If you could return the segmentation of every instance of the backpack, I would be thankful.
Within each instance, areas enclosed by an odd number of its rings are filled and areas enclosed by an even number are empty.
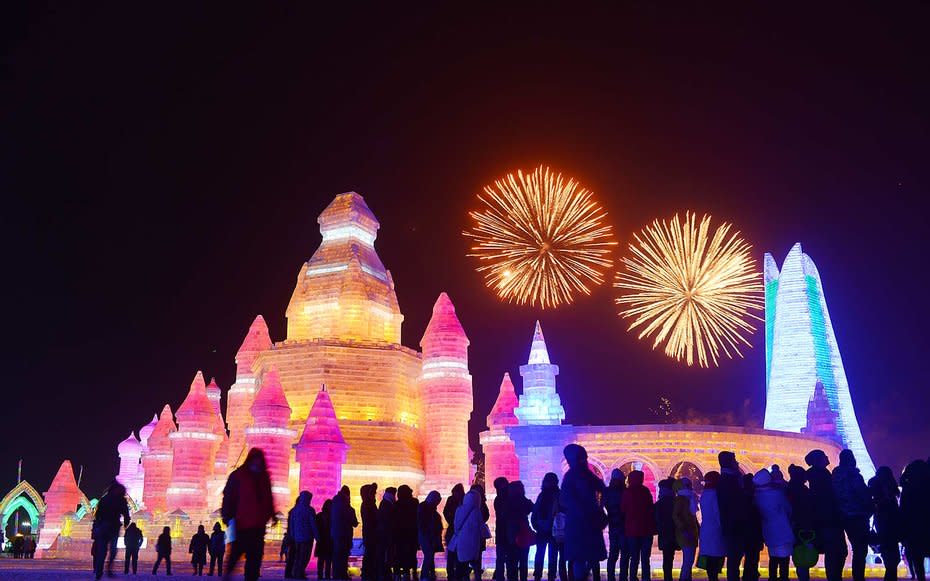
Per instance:
[[[815,566],[819,559],[819,553],[813,543],[815,536],[815,532],[808,530],[803,530],[798,532],[798,541],[795,545],[793,550],[792,557],[795,567],[802,568],[809,568]]]

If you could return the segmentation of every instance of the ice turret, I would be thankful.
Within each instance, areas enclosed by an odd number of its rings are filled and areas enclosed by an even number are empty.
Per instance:
[[[520,373],[523,379],[523,390],[515,413],[521,425],[560,425],[565,416],[556,387],[556,377],[559,372],[558,366],[551,363],[548,351],[539,321],[537,320],[527,364],[520,366]]]
[[[37,544],[39,549],[46,549],[51,546],[55,539],[61,532],[65,514],[76,511],[82,500],[83,495],[79,488],[74,476],[74,471],[70,460],[64,460],[56,474],[49,488],[44,494],[46,509],[44,515],[44,523],[40,532],[40,537]]]
[[[189,514],[202,514],[212,512],[212,506],[208,511],[207,481],[213,474],[215,455],[221,439],[215,432],[216,418],[215,408],[208,398],[202,374],[198,371],[187,396],[177,411],[178,431],[170,435],[173,451],[173,457],[171,482],[167,494],[168,510],[182,509]]]
[[[143,455],[142,460],[144,472],[143,503],[146,510],[152,513],[164,513],[167,509],[167,490],[170,484],[173,460],[172,447],[170,437],[176,430],[170,405],[165,405],[155,426],[148,439],[148,448]]]
[[[154,430],[157,424],[159,419],[157,414],[153,414],[152,420],[147,424],[139,429],[139,439],[143,449],[143,453],[148,447],[148,440],[151,434]]]
[[[118,445],[118,453],[120,460],[119,472],[116,478],[127,490],[127,494],[136,501],[141,501],[144,482],[144,478],[140,461],[143,450],[141,443],[132,431],[127,438]]]
[[[507,427],[516,426],[519,422],[515,414],[515,410],[518,404],[518,399],[512,382],[509,373],[505,373],[502,380],[498,397],[487,418],[488,429],[479,436],[485,456],[485,482],[491,484],[495,478],[503,476],[509,480],[516,480],[520,478],[519,467],[519,460],[516,454],[514,444],[506,431]]]
[[[302,435],[296,446],[296,457],[300,467],[299,489],[313,492],[313,504],[318,510],[326,499],[335,495],[342,485],[342,468],[346,461],[349,446],[343,437],[332,402],[324,386],[318,393],[308,416]]]
[[[420,342],[423,352],[422,374],[419,381],[424,413],[424,422],[429,434],[424,440],[424,470],[426,478],[421,486],[421,490],[448,490],[457,483],[468,482],[470,459],[468,443],[468,423],[473,407],[472,379],[469,373],[467,352],[469,341],[456,314],[454,306],[447,294],[442,292],[433,307],[432,316]]]
[[[244,459],[243,449],[245,440],[245,429],[251,422],[250,409],[256,393],[256,377],[252,368],[258,354],[272,348],[272,342],[264,318],[259,314],[252,323],[240,347],[235,359],[237,367],[236,380],[228,391],[226,420],[229,427],[228,466],[235,467]]]
[[[296,436],[296,431],[288,428],[291,410],[279,379],[278,373],[275,369],[271,369],[263,375],[261,387],[251,407],[252,425],[246,429],[246,445],[247,449],[256,448],[263,450],[271,478],[273,493],[276,507],[282,510],[290,505],[290,490],[288,484],[291,449]]]
[[[838,413],[831,408],[825,392],[824,386],[821,381],[817,381],[815,388],[807,407],[806,426],[801,428],[800,432],[835,441],[840,444],[837,428]]]
[[[215,378],[211,378],[210,382],[206,387],[206,392],[208,398],[214,406],[217,414],[221,416],[221,390],[216,382]]]

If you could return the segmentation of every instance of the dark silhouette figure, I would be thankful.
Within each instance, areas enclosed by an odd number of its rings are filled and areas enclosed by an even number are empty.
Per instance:
[[[134,575],[137,574],[139,551],[143,541],[143,536],[142,532],[137,526],[135,522],[131,522],[127,527],[124,534],[125,554],[124,574],[128,575],[131,570]]]
[[[769,554],[769,577],[771,581],[787,581],[789,560],[792,553],[795,538],[790,521],[791,507],[787,497],[784,484],[774,482],[770,472],[763,468],[753,476],[753,504],[758,509],[761,519],[762,535]]]
[[[560,504],[566,515],[566,539],[564,545],[565,559],[571,563],[573,581],[586,581],[593,568],[599,568],[599,562],[608,556],[602,532],[608,522],[600,501],[605,490],[602,480],[593,474],[588,466],[586,449],[576,444],[570,444],[562,451],[570,468],[565,475],[560,493]]]
[[[417,578],[417,564],[418,532],[417,527],[418,501],[414,498],[412,489],[406,485],[401,485],[397,491],[397,500],[391,526],[394,545],[395,559],[395,574],[397,578],[408,580]]]
[[[839,464],[833,471],[833,483],[843,520],[843,527],[852,549],[852,575],[854,581],[864,581],[872,505],[871,497],[866,484],[856,464],[855,456],[851,450],[846,449],[840,453]]]
[[[225,552],[225,534],[221,527],[220,523],[215,523],[211,534],[209,547],[210,561],[208,576],[213,576],[215,566],[218,577],[223,575],[223,559]]]
[[[759,570],[760,554],[764,546],[764,540],[762,526],[762,517],[759,509],[753,501],[754,493],[753,474],[745,474],[743,478],[743,488],[749,502],[747,508],[745,551],[745,558],[742,581],[758,581],[760,575]]]
[[[362,486],[360,492],[362,501],[360,511],[362,526],[363,557],[361,569],[361,580],[366,581],[373,581],[377,576],[378,534],[378,509],[376,497],[377,489],[377,484],[373,483]]]
[[[902,518],[902,527],[901,534],[908,563],[912,566],[914,574],[919,581],[925,581],[926,575],[923,560],[930,555],[930,518],[930,464],[922,460],[917,460],[909,464],[905,469],[901,479],[901,501],[900,506]]]
[[[720,478],[717,488],[717,497],[720,514],[721,527],[726,547],[727,581],[740,581],[740,564],[746,550],[747,531],[751,500],[744,489],[742,476],[734,452],[724,451],[718,454],[718,460],[720,467]]]
[[[484,531],[485,522],[482,507],[483,502],[481,490],[473,488],[466,493],[461,505],[456,511],[454,522],[456,531],[451,543],[456,551],[460,581],[468,581],[472,572],[474,572],[475,581],[480,581],[481,573],[481,559],[483,542],[485,538]]]
[[[230,551],[224,579],[229,579],[241,557],[245,556],[244,577],[246,581],[256,581],[260,575],[264,544],[265,529],[269,520],[276,521],[270,478],[263,452],[259,449],[253,447],[248,453],[244,463],[230,474],[223,492],[223,498],[221,511],[223,522],[227,524],[234,520],[235,535]]]
[[[339,580],[349,580],[348,561],[353,539],[354,529],[359,524],[355,510],[351,505],[350,491],[347,486],[343,486],[333,499],[331,521],[331,534],[333,545],[333,578]]]
[[[619,567],[620,581],[627,581],[628,577],[630,556],[625,535],[625,521],[623,512],[621,507],[623,495],[626,488],[626,477],[620,469],[614,469],[611,474],[610,482],[604,496],[604,505],[607,512],[608,521],[609,549],[607,563],[607,581],[615,581],[617,565],[619,557]]]
[[[527,581],[528,575],[528,556],[530,547],[535,541],[535,536],[530,528],[529,517],[533,509],[533,503],[526,497],[524,484],[520,480],[509,482],[506,527],[509,535],[508,568],[508,581]]]
[[[697,499],[694,493],[690,479],[683,478],[673,483],[673,489],[676,493],[673,502],[673,512],[672,516],[675,529],[676,542],[682,552],[682,563],[680,577],[680,581],[692,581],[692,569],[698,544],[699,534],[699,526],[696,517],[697,507]]]
[[[421,580],[436,581],[435,560],[435,554],[443,551],[442,534],[443,530],[442,519],[438,512],[438,506],[441,501],[441,494],[437,491],[430,491],[423,503],[419,503],[417,515],[418,541],[423,554],[423,562],[420,573]]]
[[[510,549],[508,533],[506,529],[506,524],[508,509],[508,491],[509,481],[503,477],[497,477],[493,483],[496,495],[493,504],[495,515],[495,536],[496,556],[494,576],[494,581],[505,581],[509,576],[507,569],[509,558],[508,554]]]
[[[658,498],[655,504],[655,518],[658,546],[662,554],[663,572],[663,581],[672,581],[672,571],[675,554],[680,548],[677,542],[675,524],[673,516],[675,497],[673,487],[674,479],[668,478],[658,482]]]
[[[162,532],[159,536],[156,543],[156,560],[153,566],[152,575],[156,575],[160,564],[164,559],[166,574],[171,576],[171,560],[172,544],[170,528],[165,526]]]
[[[873,504],[874,520],[879,550],[885,570],[884,581],[897,581],[897,568],[900,562],[899,542],[901,538],[901,516],[898,501],[900,494],[899,488],[891,469],[886,466],[881,466],[877,471],[875,476],[869,481],[868,486]]]
[[[561,549],[564,538],[565,514],[560,510],[559,499],[559,487],[558,476],[554,473],[547,473],[543,479],[540,492],[533,506],[531,517],[531,524],[537,535],[536,552],[534,566],[534,581],[541,581],[543,572],[544,561],[548,550],[549,565],[547,581],[556,581],[559,577],[560,569],[564,571],[565,566],[564,561],[561,557]],[[567,575],[563,572],[562,578],[567,580]]]
[[[317,574],[319,580],[327,580],[332,579],[333,571],[333,543],[331,534],[332,520],[332,499],[326,499],[323,504],[316,518],[317,530],[319,534],[317,544],[315,556],[317,557]]]
[[[637,580],[637,574],[640,569],[643,581],[648,581],[651,576],[650,558],[653,542],[653,538],[656,531],[655,512],[652,494],[644,485],[644,473],[639,470],[632,470],[629,476],[629,485],[622,498],[621,509],[624,513],[625,529],[625,534],[630,553],[629,580],[633,581]]]
[[[397,489],[393,487],[387,487],[384,492],[378,510],[377,547],[378,551],[377,568],[376,574],[379,581],[389,581],[393,578],[395,561],[394,556],[394,547],[392,533],[392,526],[396,504],[396,497]]]
[[[811,492],[814,527],[816,536],[815,545],[820,553],[824,555],[824,565],[828,581],[841,581],[844,564],[848,552],[843,531],[843,516],[839,506],[831,475],[827,468],[829,460],[823,450],[813,450],[804,457],[809,467],[806,477]]]
[[[314,539],[319,537],[316,525],[316,514],[311,504],[312,500],[312,494],[305,490],[300,492],[293,508],[288,513],[288,532],[292,541],[291,553],[289,553],[285,576],[290,574],[290,578],[299,579],[306,579],[306,569],[311,558]]]
[[[202,577],[205,564],[210,541],[210,537],[206,534],[204,525],[199,525],[197,533],[192,536],[189,547],[189,552],[191,555],[191,561],[194,571],[194,575]]]
[[[718,500],[718,487],[721,473],[714,471],[708,471],[704,477],[704,490],[699,502],[702,516],[702,520],[699,532],[699,549],[709,581],[718,581],[719,576],[726,553],[726,543],[723,535]]]
[[[788,467],[789,479],[786,488],[786,492],[791,509],[791,524],[795,540],[815,535],[815,525],[813,515],[813,498],[809,489],[806,485],[806,470],[799,466],[793,464]],[[795,564],[796,572],[799,581],[810,581],[809,568],[800,567]]]
[[[442,514],[446,524],[444,539],[447,548],[446,557],[447,562],[446,566],[447,572],[447,576],[450,581],[456,581],[459,577],[459,565],[455,551],[449,547],[450,541],[455,532],[454,521],[456,511],[462,504],[465,494],[464,486],[460,482],[452,488],[443,508]]]
[[[485,525],[490,521],[490,511],[484,487],[478,484],[473,484],[469,489],[469,491],[475,491],[479,496],[479,508],[482,518],[482,524]],[[484,527],[482,527],[482,537],[480,541],[480,549],[482,553],[487,549],[487,538],[483,537],[484,531]]]
[[[113,564],[116,557],[116,542],[118,538],[122,520],[122,525],[126,526],[130,525],[130,518],[125,486],[114,480],[98,503],[92,527],[94,566],[95,579],[101,579],[103,575],[104,561],[107,562],[107,574],[113,576]]]

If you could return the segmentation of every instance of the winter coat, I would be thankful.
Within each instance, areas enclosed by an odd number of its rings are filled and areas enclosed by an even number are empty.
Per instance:
[[[461,506],[464,495],[464,490],[462,490],[462,497],[457,497],[454,493],[447,499],[443,509],[443,516],[446,522],[445,540],[447,545],[452,537],[455,529],[454,524],[456,510]]]
[[[668,493],[662,497],[654,504],[655,524],[655,528],[658,538],[658,548],[662,551],[672,551],[680,549],[676,539],[676,529],[673,514],[675,498],[674,493]]]
[[[442,552],[443,548],[442,535],[443,529],[442,520],[435,505],[424,502],[419,504],[417,517],[418,539],[419,545],[425,551],[428,547],[435,553]]]
[[[122,517],[122,523],[128,526],[130,519],[128,504],[125,495],[125,489],[115,486],[101,498],[96,508],[93,525],[94,530],[96,534],[111,537],[117,535],[121,526],[120,521]]]
[[[454,519],[455,535],[455,551],[459,562],[470,562],[480,560],[484,523],[480,505],[481,499],[478,491],[469,491],[465,496],[461,505],[456,511]]]
[[[672,517],[675,529],[675,537],[677,545],[682,548],[691,548],[696,547],[698,542],[699,528],[698,522],[696,516],[691,510],[691,497],[694,491],[688,490],[686,495],[681,494],[682,490],[674,499],[672,513]]]
[[[506,546],[509,542],[509,536],[506,525],[507,517],[509,510],[509,500],[506,491],[498,492],[493,502],[495,517],[495,541],[498,546]]]
[[[533,529],[538,533],[547,534],[551,534],[556,510],[558,506],[558,500],[559,492],[558,488],[544,488],[537,497],[536,501],[533,505],[530,521]]]
[[[621,509],[624,515],[625,523],[625,536],[632,537],[652,536],[656,533],[654,503],[651,492],[642,484],[642,480],[633,473],[630,478],[630,485],[624,493],[621,503]]]
[[[338,541],[351,543],[354,532],[354,528],[358,526],[358,522],[355,510],[351,505],[349,497],[342,493],[338,493],[333,497],[330,533],[334,542]]]
[[[737,472],[729,469],[723,469],[716,490],[717,502],[719,510],[721,528],[725,538],[743,539],[747,536],[750,516],[751,500],[744,489],[742,481],[743,476]]]
[[[225,551],[225,533],[222,531],[214,531],[211,535],[209,549],[211,556],[222,557]]]
[[[417,562],[418,536],[417,521],[419,501],[411,496],[406,498],[399,495],[394,508],[393,518],[391,523],[392,537],[396,552],[396,566],[404,568],[411,568],[416,566]]]
[[[231,473],[224,488],[221,512],[223,520],[226,524],[234,518],[237,530],[264,529],[269,520],[273,518],[275,514],[270,477],[267,471],[255,472],[250,470],[248,459],[245,463]]]
[[[872,501],[868,488],[858,468],[854,466],[840,464],[834,469],[832,475],[832,480],[839,508],[844,516],[872,516]]]
[[[141,530],[132,523],[130,526],[126,528],[124,535],[124,543],[127,551],[131,551],[140,549],[143,541],[143,535]]]
[[[901,479],[901,500],[900,504],[901,524],[901,540],[912,551],[930,552],[930,494],[930,471],[924,463],[914,462],[906,468]]]
[[[378,540],[386,550],[392,541],[392,532],[391,528],[394,516],[395,504],[394,500],[387,498],[382,498],[378,511]]]
[[[332,559],[333,551],[333,543],[331,534],[326,534],[327,531],[331,531],[332,516],[330,511],[322,509],[316,516],[316,523],[319,536],[315,551],[316,558]]]
[[[898,502],[899,490],[895,487],[885,486],[876,478],[872,478],[868,484],[873,501],[874,511],[874,523],[880,545],[890,545],[897,544],[901,539],[901,517]]]
[[[791,506],[783,489],[773,485],[757,487],[754,494],[754,501],[760,513],[762,521],[762,534],[770,555],[777,557],[786,557],[791,556],[795,539],[795,535],[791,523]]]
[[[705,556],[722,557],[726,555],[726,547],[723,535],[718,502],[718,491],[714,489],[705,489],[700,499],[700,506],[702,518],[699,536],[700,553]]]
[[[791,507],[791,524],[795,537],[801,531],[807,530],[810,531],[814,530],[813,511],[813,499],[809,489],[803,482],[792,480],[788,484],[785,490],[787,498]]]
[[[189,547],[189,553],[192,555],[191,560],[191,564],[205,564],[207,552],[210,541],[210,537],[204,532],[198,532],[192,536]]]
[[[517,537],[521,531],[526,530],[529,526],[529,517],[533,510],[534,505],[529,499],[524,496],[516,497],[510,496],[508,504],[508,509],[506,526],[508,533],[508,540],[512,545],[516,545]]]
[[[163,556],[170,556],[172,551],[172,543],[170,533],[163,532],[158,536],[156,544],[156,551],[158,555]]]
[[[294,507],[288,512],[287,526],[288,524],[287,533],[295,543],[305,543],[310,542],[319,537],[318,531],[316,529],[316,514],[311,505],[311,496],[305,491],[299,495],[298,500]]]
[[[604,505],[607,512],[609,531],[612,536],[618,535],[622,537],[625,533],[625,523],[624,514],[621,508],[622,500],[625,490],[625,486],[621,480],[617,480],[615,485],[613,482],[606,488],[604,495]]]
[[[607,553],[603,533],[607,518],[604,511],[598,502],[598,496],[603,495],[605,488],[603,481],[596,476],[585,466],[572,466],[564,476],[559,498],[560,507],[566,516],[566,537],[564,543],[565,560],[594,562],[606,559]]]
[[[363,500],[360,510],[360,514],[362,523],[362,534],[363,542],[368,545],[377,538],[379,528],[378,507],[374,500]]]
[[[842,514],[835,491],[831,474],[826,468],[812,468],[807,470],[807,478],[811,495],[812,518],[814,530],[833,529],[841,529],[843,524]]]

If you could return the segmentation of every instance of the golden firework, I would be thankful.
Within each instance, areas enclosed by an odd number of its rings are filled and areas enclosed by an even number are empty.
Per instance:
[[[762,277],[751,254],[751,246],[739,236],[739,232],[730,233],[732,225],[724,222],[710,235],[711,216],[706,215],[698,222],[694,214],[687,213],[684,222],[676,215],[668,222],[657,220],[645,228],[629,248],[631,256],[624,258],[625,271],[618,273],[614,286],[622,291],[615,301],[621,307],[620,316],[632,320],[628,330],[640,328],[639,339],[654,336],[653,349],[664,342],[665,354],[678,360],[685,358],[689,366],[694,363],[695,353],[701,366],[708,367],[708,356],[715,366],[721,352],[731,358],[733,353],[742,356],[740,345],[751,346],[746,337],[756,330],[748,319],[762,320],[753,311],[762,310]]]
[[[590,294],[591,288],[604,282],[604,272],[612,266],[611,251],[617,243],[611,240],[612,227],[605,223],[607,213],[593,198],[593,194],[574,180],[552,172],[546,167],[541,166],[531,173],[516,172],[496,181],[493,186],[486,186],[478,197],[484,208],[470,213],[475,225],[463,234],[475,240],[470,255],[479,259],[478,271],[484,274],[486,282],[502,299],[522,305],[528,304],[545,308],[571,303],[577,293]]]

